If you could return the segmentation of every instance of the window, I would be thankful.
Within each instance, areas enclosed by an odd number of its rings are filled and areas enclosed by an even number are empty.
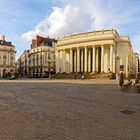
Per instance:
[[[3,61],[3,66],[6,66],[6,60]]]
[[[5,56],[4,54],[3,59],[7,59],[6,54]]]

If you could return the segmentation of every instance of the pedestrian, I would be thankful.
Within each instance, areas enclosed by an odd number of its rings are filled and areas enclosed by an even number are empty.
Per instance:
[[[135,84],[138,84],[139,82],[139,73],[136,73]]]
[[[120,73],[119,84],[121,88],[121,92],[122,90],[124,81],[124,77],[122,72]]]
[[[84,79],[84,75],[82,75],[81,80],[83,80]]]

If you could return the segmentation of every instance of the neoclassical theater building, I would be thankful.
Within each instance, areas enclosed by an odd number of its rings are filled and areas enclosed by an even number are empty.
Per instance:
[[[106,73],[110,72],[114,73],[118,73],[122,71],[126,74],[126,78],[130,72],[130,74],[135,74],[136,70],[136,57],[134,52],[133,51],[132,46],[130,40],[128,36],[120,36],[116,30],[112,29],[110,30],[105,30],[89,32],[72,35],[64,37],[58,40],[57,46],[56,49],[56,73],[73,73],[77,72],[77,73],[81,72],[82,73]]]
[[[3,35],[0,40],[0,78],[6,77],[4,76],[8,73],[14,73],[15,71],[15,57],[16,53],[15,46],[12,45],[12,42],[7,42],[5,38],[5,35]]]

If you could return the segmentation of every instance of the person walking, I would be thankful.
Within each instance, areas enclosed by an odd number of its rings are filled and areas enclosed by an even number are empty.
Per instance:
[[[119,84],[121,88],[121,92],[123,88],[124,78],[123,73],[122,72],[120,73]]]

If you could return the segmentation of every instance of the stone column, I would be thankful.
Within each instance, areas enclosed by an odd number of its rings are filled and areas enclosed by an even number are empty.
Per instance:
[[[104,72],[104,46],[102,44],[101,49],[101,72]]]
[[[87,47],[85,47],[85,72],[87,72]]]
[[[115,73],[115,71],[116,67],[114,66],[116,66],[115,62],[116,64],[115,59],[115,45],[113,48],[113,73]]]
[[[60,73],[61,72],[60,69],[61,60],[60,57],[60,51],[58,51],[58,72]],[[55,61],[57,59],[55,56]]]
[[[80,48],[78,46],[77,51],[77,72],[80,72]]]
[[[113,45],[111,43],[110,48],[110,71],[113,72]]]
[[[66,50],[64,48],[63,53],[63,72],[66,72]]]
[[[77,72],[77,59],[76,61],[77,57],[77,53],[75,49],[74,51],[74,72]]]
[[[56,73],[59,73],[59,60],[60,62],[58,55],[59,54],[58,50],[55,50],[55,59],[56,69]]]
[[[71,47],[70,50],[70,72],[73,72],[73,51]]]
[[[96,69],[96,57],[95,50],[95,46],[93,46],[92,51],[92,72],[95,73]]]
[[[95,58],[96,62],[95,64],[96,66],[96,72],[99,72],[99,48],[98,47],[94,50],[96,50],[96,60]]]
[[[56,69],[56,73],[58,73],[58,52],[59,51],[55,50],[55,59],[56,57],[55,61]]]
[[[91,48],[89,48],[88,51],[88,72],[91,72]]]
[[[60,53],[60,58],[59,61],[60,59],[59,64],[59,70],[61,74],[63,71],[63,50],[58,51],[60,52],[59,55]]]
[[[82,48],[81,51],[81,72],[85,71],[84,70],[83,68],[84,66],[84,57],[83,59],[84,55],[84,52]]]

